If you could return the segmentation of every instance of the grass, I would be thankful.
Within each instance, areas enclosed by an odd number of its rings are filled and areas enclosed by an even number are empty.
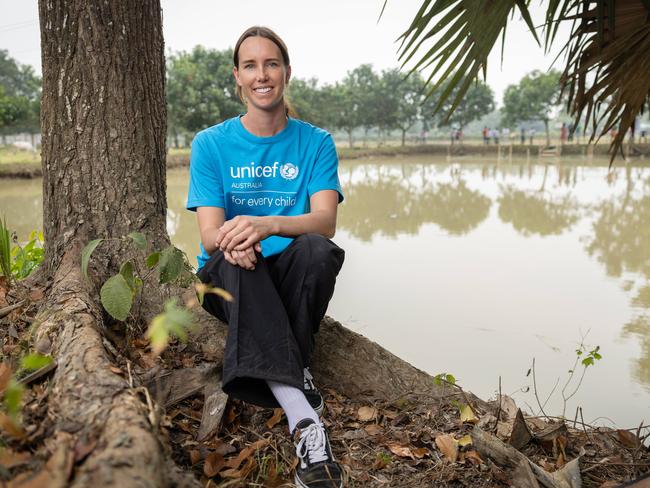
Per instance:
[[[9,146],[0,146],[0,165],[7,164],[26,164],[24,163],[40,164],[40,153],[36,151],[32,151],[16,148]]]

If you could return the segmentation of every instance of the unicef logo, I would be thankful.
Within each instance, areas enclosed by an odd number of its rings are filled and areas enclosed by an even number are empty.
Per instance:
[[[291,163],[284,163],[280,168],[280,174],[284,179],[288,180],[292,180],[296,178],[299,172],[299,168],[295,165]]]

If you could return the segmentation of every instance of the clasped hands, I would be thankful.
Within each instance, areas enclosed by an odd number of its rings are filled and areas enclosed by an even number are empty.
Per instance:
[[[223,252],[225,260],[231,264],[236,265],[248,270],[254,270],[257,259],[255,252],[261,252],[261,241],[272,234],[272,228],[267,217],[245,216],[239,216],[227,221],[218,229],[215,241],[216,247]]]

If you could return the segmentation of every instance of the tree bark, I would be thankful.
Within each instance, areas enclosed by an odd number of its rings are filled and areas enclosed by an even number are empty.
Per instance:
[[[158,0],[131,2],[82,2],[70,0],[56,1],[39,0],[43,78],[42,111],[43,225],[46,241],[45,262],[50,274],[54,273],[66,249],[76,240],[88,241],[100,237],[116,237],[136,230],[145,233],[156,248],[168,241],[165,227],[166,209],[165,152],[166,117],[164,84],[165,76],[161,10]]]
[[[91,284],[80,275],[79,248],[74,248],[64,255],[54,278],[47,302],[38,318],[41,323],[36,335],[36,343],[46,338],[52,345],[52,355],[57,358],[58,366],[53,379],[51,392],[48,399],[48,416],[56,419],[54,437],[66,433],[75,435],[73,441],[86,445],[95,443],[95,447],[74,473],[73,487],[133,487],[147,487],[200,486],[191,474],[183,475],[169,458],[169,449],[157,428],[158,415],[148,407],[144,389],[111,370],[112,363],[102,332],[102,314],[94,297],[96,293]]]

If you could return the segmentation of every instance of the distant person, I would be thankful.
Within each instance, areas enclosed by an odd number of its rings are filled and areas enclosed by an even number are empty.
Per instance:
[[[535,129],[531,128],[528,132],[529,140],[529,144],[532,145],[533,145],[535,134],[536,133]]]
[[[490,135],[490,129],[486,126],[485,125],[482,131],[483,141],[484,145],[489,145]]]
[[[489,132],[491,132],[491,137],[495,145],[498,145],[499,143],[499,133],[497,129],[493,129]]]
[[[344,260],[344,251],[330,240],[336,229],[337,206],[343,200],[338,174],[338,158],[332,136],[325,131],[291,116],[284,92],[292,74],[287,47],[277,34],[265,27],[248,28],[238,39],[233,52],[233,70],[237,92],[245,105],[246,112],[199,132],[192,143],[187,209],[197,213],[201,241],[198,276],[202,282],[229,291],[235,299],[229,303],[213,293],[205,296],[202,307],[228,324],[222,372],[222,389],[230,396],[264,407],[283,407],[296,447],[295,485],[305,488],[343,488],[343,470],[333,457],[325,427],[320,418],[324,403],[308,369],[314,349],[314,338],[334,290],[335,280]]]
[[[526,136],[526,132],[523,126],[520,129],[520,144],[524,145],[525,144]]]
[[[504,143],[509,143],[510,141],[510,130],[508,127],[504,127],[501,132],[501,136]]]
[[[572,123],[568,125],[568,142],[573,142],[574,134],[575,129]]]
[[[568,129],[566,123],[562,123],[562,125],[560,131],[560,141],[561,145],[562,145],[566,144],[568,137]]]

